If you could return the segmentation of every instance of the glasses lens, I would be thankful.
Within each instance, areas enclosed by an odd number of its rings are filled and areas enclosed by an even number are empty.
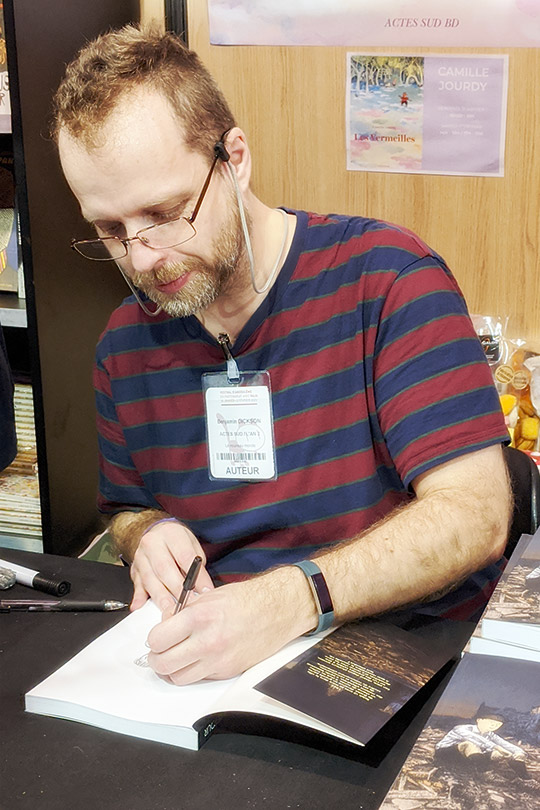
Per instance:
[[[167,248],[176,246],[185,242],[192,238],[196,232],[194,226],[184,217],[158,224],[142,230],[137,233],[140,240],[148,246],[152,248]]]
[[[119,259],[126,255],[126,248],[120,240],[113,238],[105,238],[107,239],[84,240],[73,243],[74,249],[86,258],[97,261],[103,261]]]

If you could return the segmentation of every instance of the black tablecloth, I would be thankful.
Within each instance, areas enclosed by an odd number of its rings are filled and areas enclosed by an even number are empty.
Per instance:
[[[0,614],[1,759],[0,810],[55,810],[66,807],[78,810],[164,810],[221,808],[278,810],[290,808],[376,810],[433,707],[446,679],[440,679],[387,725],[374,744],[363,749],[331,742],[325,750],[295,731],[285,734],[277,722],[272,728],[266,721],[229,720],[222,722],[203,748],[196,752],[116,734],[74,722],[25,713],[23,695],[126,613],[20,613]],[[63,557],[0,549],[1,558],[70,580],[72,598],[108,598],[129,601],[132,592],[127,568]],[[18,584],[1,595],[30,599],[40,594]],[[450,633],[448,643],[459,647],[471,628]]]

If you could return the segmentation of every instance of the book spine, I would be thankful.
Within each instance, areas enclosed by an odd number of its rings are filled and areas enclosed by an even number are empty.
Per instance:
[[[198,748],[201,748],[207,741],[219,723],[219,718],[213,718],[208,716],[201,719],[194,727],[198,734]]]

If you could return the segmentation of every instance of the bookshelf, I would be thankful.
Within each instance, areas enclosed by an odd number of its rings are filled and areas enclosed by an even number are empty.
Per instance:
[[[0,294],[0,316],[10,357],[25,353],[33,400],[39,495],[34,490],[30,496],[39,498],[43,551],[76,556],[88,543],[100,525],[95,503],[97,484],[97,446],[91,373],[94,347],[111,311],[125,295],[122,280],[99,270],[93,275],[68,247],[80,214],[62,175],[54,146],[47,136],[52,95],[62,76],[66,65],[84,43],[111,27],[117,27],[139,18],[139,0],[95,0],[91,4],[75,0],[67,4],[62,0],[3,0],[11,108],[14,168],[27,308],[11,294]],[[27,504],[28,530],[19,542],[35,542],[33,519],[37,512]]]

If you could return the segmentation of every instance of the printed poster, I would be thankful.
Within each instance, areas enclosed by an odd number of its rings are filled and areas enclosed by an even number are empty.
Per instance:
[[[221,45],[304,45],[364,47],[406,46],[445,47],[538,47],[540,43],[540,0],[418,0],[284,0],[208,0],[211,43]]]
[[[504,171],[504,151],[506,120],[508,57],[504,55],[447,55],[412,56],[348,53],[347,58],[347,166],[348,170],[503,177]]]

